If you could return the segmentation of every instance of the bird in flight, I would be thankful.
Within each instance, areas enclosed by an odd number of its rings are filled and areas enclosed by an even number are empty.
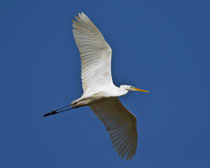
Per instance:
[[[121,157],[127,160],[133,158],[136,152],[137,144],[137,138],[136,117],[123,106],[118,97],[126,94],[130,91],[149,92],[145,90],[139,89],[129,85],[122,85],[119,87],[115,86],[112,80],[111,69],[111,61],[112,51],[110,47],[99,30],[89,18],[83,13],[79,13],[75,20],[73,20],[73,34],[78,48],[80,53],[81,61],[81,73],[83,92],[82,96],[78,99],[74,101],[69,105],[52,111],[44,115],[44,117],[52,115],[66,111],[83,106],[89,106],[97,117],[101,120],[109,133],[113,146],[116,151]]]

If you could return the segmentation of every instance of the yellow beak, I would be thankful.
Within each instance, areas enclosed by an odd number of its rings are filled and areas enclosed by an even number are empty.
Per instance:
[[[136,88],[132,88],[136,91],[138,91],[150,93],[149,91],[141,89]]]

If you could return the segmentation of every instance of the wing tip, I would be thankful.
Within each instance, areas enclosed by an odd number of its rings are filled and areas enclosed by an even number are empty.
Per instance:
[[[81,27],[81,23],[87,25],[91,26],[94,25],[90,19],[88,17],[84,12],[80,12],[76,15],[75,16],[74,20],[73,18],[72,21],[73,25],[72,23],[74,29],[76,29],[76,27],[80,25]],[[92,26],[94,27],[96,26]]]
[[[112,143],[112,145],[114,149],[121,158],[121,159],[130,160],[135,156],[137,147],[137,141],[136,141],[132,143],[129,142],[129,138],[128,137],[124,139],[122,139],[122,133],[121,136],[117,135],[117,138],[112,136],[110,132],[109,132]]]
[[[88,18],[86,14],[84,12],[80,12],[76,15],[75,16],[76,20],[79,21],[79,20],[84,18],[87,19]]]

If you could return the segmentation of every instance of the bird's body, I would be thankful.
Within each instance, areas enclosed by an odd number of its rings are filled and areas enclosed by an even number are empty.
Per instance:
[[[108,87],[101,88],[101,90],[99,90],[92,92],[86,92],[78,99],[72,102],[71,105],[73,107],[77,107],[81,106],[90,105],[102,99],[112,98],[122,96],[128,93],[128,90],[124,89],[120,87],[117,87],[113,85],[112,85]]]
[[[76,17],[76,21],[73,21],[73,34],[78,48],[79,48],[81,59],[81,74],[83,90],[83,94],[80,98],[76,100],[71,103],[72,108],[66,110],[83,106],[89,106],[99,119],[102,121],[110,135],[111,140],[113,145],[115,149],[122,158],[131,159],[136,152],[137,140],[136,117],[123,106],[117,97],[127,94],[129,90],[130,91],[136,91],[149,92],[144,90],[140,89],[127,85],[122,85],[118,87],[113,84],[111,72],[111,59],[112,51],[110,47],[104,39],[101,33],[88,17],[83,13],[79,13]],[[67,111],[62,108],[53,111],[44,115],[45,116],[56,114],[60,112]]]

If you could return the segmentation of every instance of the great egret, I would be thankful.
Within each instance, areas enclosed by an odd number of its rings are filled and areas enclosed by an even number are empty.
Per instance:
[[[104,39],[101,33],[89,18],[83,13],[79,13],[76,17],[76,21],[73,19],[73,33],[76,43],[76,44],[79,49],[81,58],[81,74],[83,91],[83,95],[78,99],[74,101],[69,105],[53,111],[44,115],[47,116],[55,114],[83,106],[89,106],[98,118],[102,121],[110,135],[113,146],[118,153],[122,158],[131,159],[136,154],[137,140],[136,117],[123,106],[117,97],[127,94],[129,90],[130,91],[135,91],[148,92],[148,91],[136,88],[132,86],[126,85],[122,85],[118,87],[113,84],[111,73],[111,59],[112,51],[110,47]]]

